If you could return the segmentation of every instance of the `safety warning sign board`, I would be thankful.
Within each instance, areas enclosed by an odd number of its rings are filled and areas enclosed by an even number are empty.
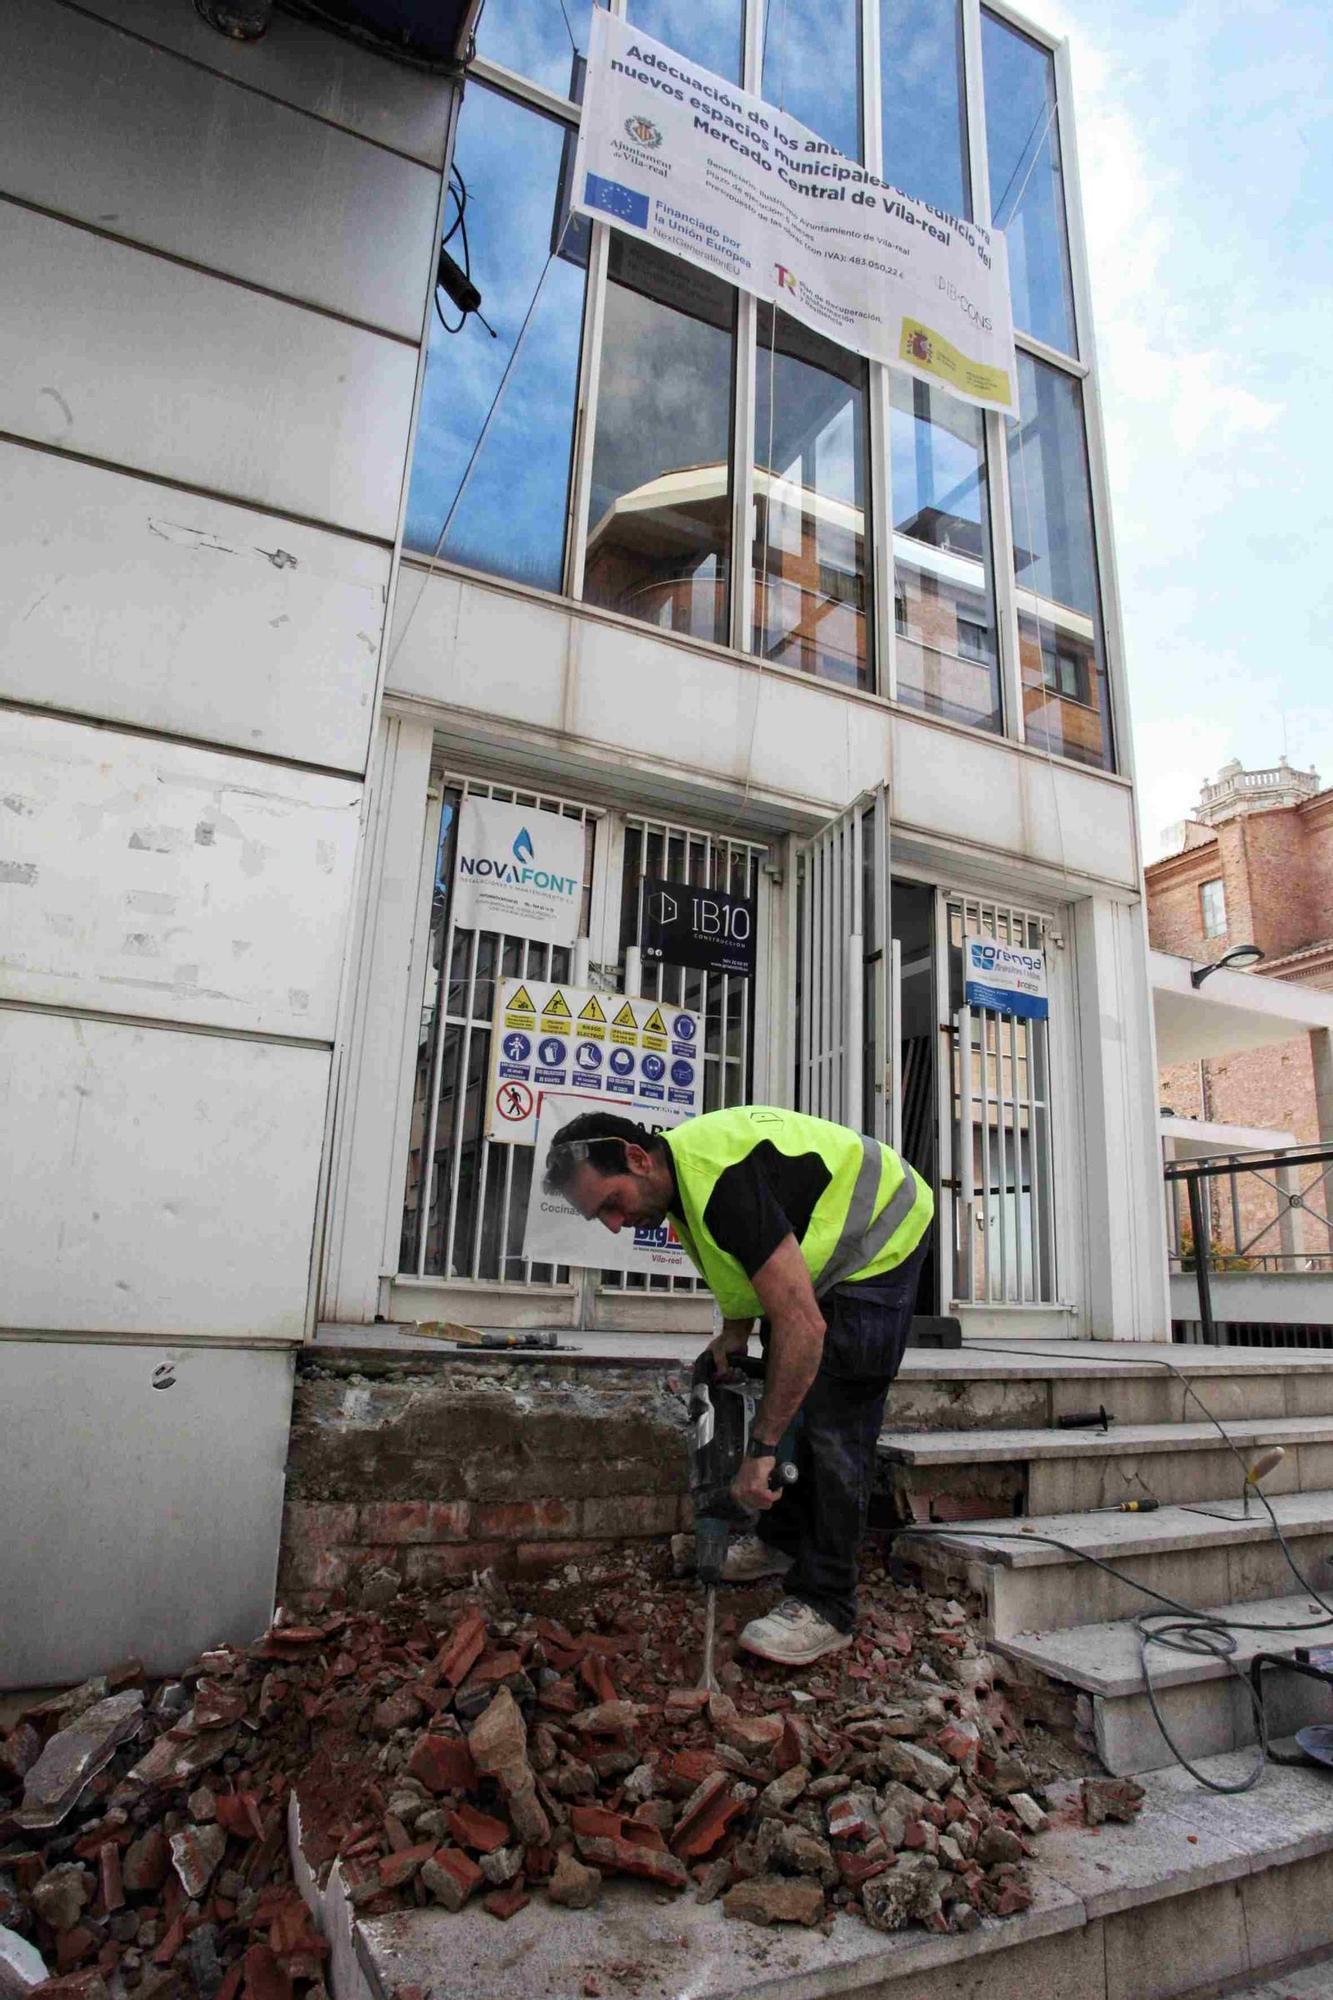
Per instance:
[[[542,1100],[548,1094],[576,1095],[592,1108],[598,1105],[636,1117],[671,1112],[673,1122],[702,1110],[702,1023],[699,1014],[661,1002],[607,994],[529,978],[501,981],[494,1017],[486,1107],[486,1137],[511,1143],[535,1145]]]

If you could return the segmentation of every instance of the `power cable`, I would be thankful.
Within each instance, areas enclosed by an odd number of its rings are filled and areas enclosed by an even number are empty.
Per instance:
[[[1159,1366],[1176,1379],[1228,1447],[1241,1469],[1244,1494],[1252,1491],[1266,1512],[1285,1561],[1302,1590],[1329,1616],[1316,1620],[1275,1622],[1216,1617],[1129,1576],[1114,1563],[1061,1538],[1029,1531],[983,1531],[985,1541],[1051,1546],[1112,1576],[1163,1607],[1138,1613],[1132,1622],[1139,1637],[1140,1666],[1151,1711],[1170,1754],[1198,1783],[1215,1792],[1232,1795],[1253,1789],[1263,1776],[1269,1757],[1269,1733],[1261,1696],[1234,1661],[1237,1633],[1284,1635],[1325,1630],[1333,1619],[1333,1606],[1307,1578],[1297,1564],[1270,1501],[1257,1486],[1250,1486],[1249,1470],[1239,1445],[1205,1404],[1186,1375],[1172,1363],[1156,1356],[1110,1356],[1088,1355],[1088,1362],[1099,1367]],[[1209,1777],[1192,1764],[1173,1739],[1162,1716],[1151,1677],[1149,1650],[1151,1646],[1221,1659],[1246,1692],[1254,1712],[1260,1752],[1253,1768],[1234,1784]],[[958,1525],[907,1526],[893,1531],[895,1538],[930,1540],[961,1536]],[[1036,1348],[1022,1343],[1022,1355],[1079,1362],[1085,1357]],[[969,1341],[970,1351],[998,1353],[1013,1359],[1013,1348]],[[1207,1514],[1206,1507],[1189,1510]]]

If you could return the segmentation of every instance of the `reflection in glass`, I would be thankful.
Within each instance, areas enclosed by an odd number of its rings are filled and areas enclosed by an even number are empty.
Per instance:
[[[754,650],[775,662],[855,686],[869,686],[869,580],[866,568],[865,518],[868,456],[866,404],[867,363],[782,315],[761,304],[758,319],[755,439]]]
[[[734,82],[740,82],[742,55],[742,0],[629,0],[628,22],[697,63]]]
[[[960,722],[998,731],[1002,726],[983,413],[896,371],[890,373],[897,689],[899,700]]]
[[[1020,421],[1007,423],[1009,470],[1019,614],[1020,656],[1027,741],[1052,751],[1107,770],[1113,767],[1110,708],[1098,587],[1081,383],[1022,352],[1018,355]]]
[[[469,192],[466,218],[473,278],[482,293],[482,311],[499,334],[494,340],[475,315],[451,335],[436,316],[432,327],[405,529],[406,547],[433,554],[447,521],[440,555],[457,562],[554,591],[560,587],[585,275],[579,263],[551,252],[566,131],[561,125],[474,84],[465,100],[456,155]],[[575,222],[561,232],[560,245],[568,254],[581,239]],[[462,262],[460,233],[448,245]],[[451,325],[457,317],[442,299]]]
[[[1024,35],[983,10],[982,25],[984,87],[992,227],[1005,232],[1015,326],[1055,348],[1072,354],[1077,352],[1053,56]]]
[[[859,0],[768,0],[764,15],[762,96],[807,126],[848,158],[861,158],[861,37]]]
[[[581,89],[573,81],[576,57],[586,59],[593,0],[485,0],[477,30],[477,55],[503,66],[563,96],[581,97]]]
[[[589,510],[584,599],[660,627],[721,643],[728,637],[728,588],[731,527],[730,442],[734,291],[712,276],[614,231],[610,233],[609,266]]]
[[[964,219],[971,215],[963,69],[961,0],[880,0],[880,32],[884,179],[909,194]]]

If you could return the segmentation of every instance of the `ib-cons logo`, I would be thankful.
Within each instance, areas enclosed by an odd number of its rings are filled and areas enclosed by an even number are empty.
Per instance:
[[[460,875],[480,880],[493,880],[508,886],[526,888],[565,896],[574,894],[580,887],[579,879],[554,873],[537,867],[533,841],[528,829],[522,827],[512,844],[512,859],[459,855]]]
[[[1034,977],[1039,976],[1044,969],[1042,954],[983,942],[973,942],[971,946],[973,965],[977,970],[989,973],[997,972],[1024,973]]]

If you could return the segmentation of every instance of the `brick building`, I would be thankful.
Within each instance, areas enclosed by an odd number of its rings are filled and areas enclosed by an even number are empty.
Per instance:
[[[1274,769],[1245,770],[1236,759],[1205,787],[1192,816],[1171,832],[1179,850],[1145,868],[1152,948],[1209,964],[1241,944],[1257,944],[1265,956],[1255,975],[1333,992],[1333,789],[1321,788],[1318,773],[1293,770],[1284,757]],[[1282,1133],[1303,1144],[1317,1143],[1330,1132],[1330,1083],[1327,1058],[1316,1036],[1302,1035],[1288,1042],[1161,1068],[1161,1103],[1179,1117]],[[1255,1182],[1240,1194],[1243,1242],[1275,1213],[1271,1192]],[[1324,1231],[1306,1221],[1303,1241],[1297,1224],[1295,1252],[1325,1252]],[[1254,1245],[1255,1253],[1273,1254],[1280,1248],[1275,1228]],[[1231,1222],[1215,1210],[1220,1242],[1231,1245]],[[1319,1216],[1327,1215],[1326,1190],[1316,1189],[1309,1199]]]

